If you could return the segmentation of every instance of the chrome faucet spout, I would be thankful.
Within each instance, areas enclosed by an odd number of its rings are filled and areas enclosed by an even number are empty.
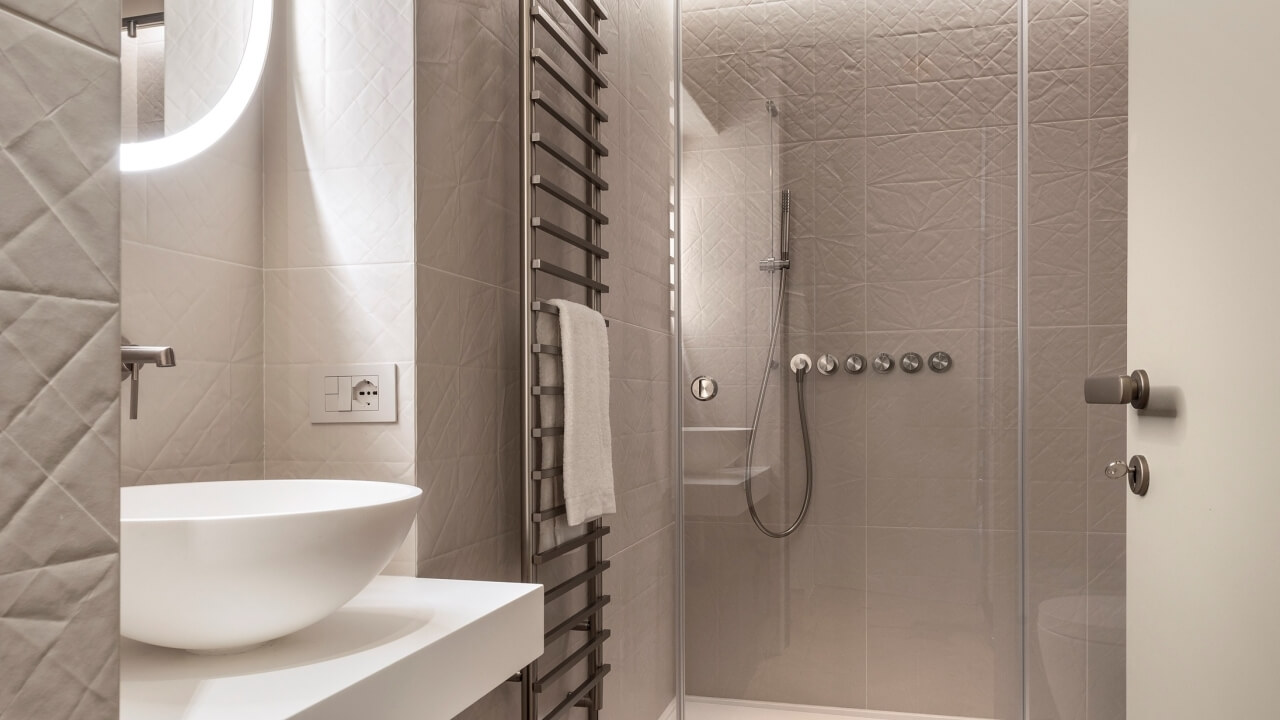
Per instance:
[[[130,380],[130,404],[129,419],[138,419],[140,382],[140,373],[143,366],[149,364],[164,368],[177,366],[176,355],[171,346],[142,346],[129,344],[127,342],[121,346],[121,363],[122,380]]]
[[[123,345],[121,349],[122,359],[122,365],[130,365],[153,364],[159,367],[172,367],[176,365],[176,358],[173,348],[168,346],[151,346]]]

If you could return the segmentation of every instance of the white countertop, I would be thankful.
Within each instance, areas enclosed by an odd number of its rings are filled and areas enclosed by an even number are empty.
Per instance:
[[[250,651],[231,655],[198,655],[146,645],[125,639],[121,641],[121,720],[282,720],[290,717],[311,720],[448,720],[503,682],[543,652],[543,595],[541,586],[533,585],[380,576],[346,606],[313,626]]]

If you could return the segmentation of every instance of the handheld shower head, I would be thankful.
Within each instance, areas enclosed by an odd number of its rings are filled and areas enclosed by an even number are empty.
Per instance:
[[[788,188],[781,191],[781,213],[780,256],[783,261],[789,264],[790,259],[789,252],[789,238],[791,202],[791,192]]]

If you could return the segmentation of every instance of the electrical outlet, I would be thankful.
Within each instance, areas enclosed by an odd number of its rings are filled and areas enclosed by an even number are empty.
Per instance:
[[[396,367],[392,364],[381,365],[311,366],[310,371],[310,419],[312,423],[346,423],[397,422],[396,386]]]
[[[351,377],[352,397],[352,412],[358,412],[379,411],[379,392],[380,388],[378,375],[373,376],[355,376]]]

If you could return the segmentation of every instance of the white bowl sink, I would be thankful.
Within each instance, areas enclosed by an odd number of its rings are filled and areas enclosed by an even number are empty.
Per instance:
[[[357,595],[390,561],[411,527],[421,495],[420,488],[399,484],[363,481],[290,479],[168,484],[122,488],[121,495],[121,634],[140,642],[200,652],[232,652],[287,635],[323,619]]]

